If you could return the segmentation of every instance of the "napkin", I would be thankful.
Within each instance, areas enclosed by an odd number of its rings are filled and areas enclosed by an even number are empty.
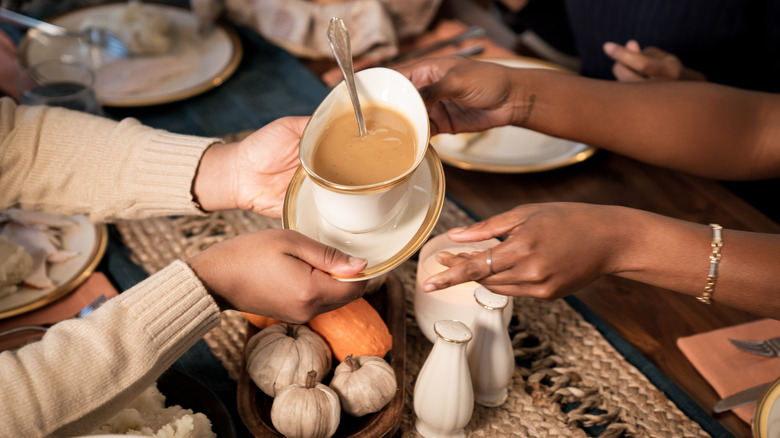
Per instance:
[[[77,315],[80,310],[89,304],[100,295],[104,295],[109,299],[118,295],[117,291],[104,275],[99,272],[95,272],[79,287],[75,291],[52,303],[30,312],[6,319],[0,321],[0,331],[2,331],[21,326],[54,323]],[[38,331],[24,331],[0,337],[0,351],[19,346],[31,340],[41,337],[44,332]]]
[[[729,338],[745,340],[762,340],[780,335],[780,321],[769,319],[763,319],[677,339],[678,347],[698,371],[722,398],[748,388],[777,379],[780,375],[780,357],[764,357],[740,351],[728,341]],[[750,423],[757,404],[753,403],[742,407],[736,408],[732,411],[745,422]]]
[[[371,54],[384,60],[397,54],[399,40],[421,33],[435,17],[442,0],[215,0],[192,0],[191,5],[194,13],[198,18],[199,28],[208,28],[207,23],[222,14],[235,23],[246,26],[256,31],[267,39],[299,57],[315,59],[332,59],[332,53],[326,38],[327,28],[331,17],[339,17],[343,19],[350,34],[350,43],[353,55]]]

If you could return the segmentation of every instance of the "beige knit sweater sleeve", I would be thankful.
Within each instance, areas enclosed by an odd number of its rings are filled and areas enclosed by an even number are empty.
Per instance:
[[[220,309],[185,262],[174,262],[168,267],[113,299],[85,318],[62,322],[47,332],[42,340],[17,350],[0,352],[0,435],[19,437],[56,436],[75,436],[87,433],[107,420],[159,377],[176,359],[219,322]],[[12,206],[55,213],[86,213],[92,220],[200,213],[192,201],[190,187],[203,151],[217,140],[173,134],[143,126],[133,118],[118,122],[60,109],[17,106],[9,99],[0,97],[0,209]]]
[[[9,98],[0,98],[0,209],[15,206],[20,208],[66,214],[85,213],[92,221],[108,221],[120,218],[139,218],[153,216],[195,214],[201,213],[192,200],[191,186],[201,156],[206,148],[220,140],[171,133],[145,126],[132,117],[119,122],[78,112],[55,108],[18,106]]]
[[[138,285],[112,299],[85,318],[61,322],[47,332],[42,340],[19,349],[0,353],[0,406],[0,436],[19,437],[69,437],[85,435],[104,423],[148,387],[179,357],[220,322],[219,308],[184,262],[175,262]]]

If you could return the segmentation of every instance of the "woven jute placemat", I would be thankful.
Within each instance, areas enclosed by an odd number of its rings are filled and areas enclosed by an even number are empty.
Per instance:
[[[689,418],[661,391],[623,357],[601,334],[564,300],[547,303],[532,299],[516,298],[514,302],[514,316],[510,328],[517,364],[507,400],[501,407],[488,408],[476,405],[466,431],[471,437],[588,437],[596,435],[601,438],[624,437],[709,437],[699,424]],[[117,227],[135,262],[151,275],[177,259],[185,259],[215,243],[246,232],[281,227],[281,222],[246,211],[230,210],[206,215],[118,222]],[[413,298],[417,263],[413,257],[392,271],[402,282],[406,295],[406,369],[405,406],[399,433],[402,437],[415,437],[412,395],[416,378],[433,345],[420,330],[414,316]],[[225,311],[219,325],[203,338],[233,380],[239,380],[247,323],[239,312]],[[467,213],[446,199],[441,214],[432,234],[437,235],[455,227],[474,223]],[[228,141],[239,140],[249,133],[241,133],[224,138]]]
[[[515,299],[514,318],[510,326],[517,362],[508,400],[501,407],[489,408],[476,405],[466,432],[475,437],[589,437],[597,429],[599,437],[709,437],[699,424],[690,419],[669,399],[607,342],[601,334],[564,300],[546,303],[531,299]],[[256,230],[281,227],[281,222],[243,211],[225,211],[206,215],[118,222],[117,227],[134,260],[151,275],[177,259],[185,259],[215,243],[239,234]],[[416,262],[413,257],[392,272],[402,281],[406,295],[406,369],[405,408],[400,428],[400,436],[415,436],[412,397],[416,377],[432,346],[417,325],[413,312],[413,302]],[[206,335],[205,340],[232,378],[237,380],[240,372],[247,323],[239,312],[225,311],[220,325]],[[454,203],[446,199],[441,216],[432,235],[474,222]]]

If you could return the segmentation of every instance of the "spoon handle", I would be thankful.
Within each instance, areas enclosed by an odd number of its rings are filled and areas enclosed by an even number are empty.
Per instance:
[[[327,38],[332,51],[341,70],[345,80],[351,101],[352,101],[361,137],[366,135],[367,131],[356,89],[354,78],[353,62],[351,52],[350,37],[343,20],[337,17],[334,17],[330,20],[327,34]]]
[[[0,21],[19,26],[36,29],[46,34],[56,36],[63,36],[67,35],[68,31],[61,27],[39,20],[26,16],[5,8],[0,8]]]

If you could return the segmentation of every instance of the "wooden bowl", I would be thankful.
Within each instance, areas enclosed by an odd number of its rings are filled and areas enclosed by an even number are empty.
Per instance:
[[[394,371],[398,388],[395,396],[383,409],[378,412],[361,417],[354,417],[342,411],[340,424],[334,436],[338,438],[366,438],[389,437],[399,429],[404,402],[405,372],[405,299],[403,287],[396,275],[391,272],[387,277],[383,285],[375,292],[364,297],[378,312],[386,323],[393,338],[393,347],[386,358]],[[238,384],[237,402],[239,414],[247,428],[255,437],[282,437],[272,425],[270,414],[273,398],[260,391],[248,375],[245,363]],[[250,339],[259,329],[247,321],[248,327],[246,340]],[[332,370],[322,382],[327,384],[332,376]],[[333,369],[339,364],[335,361]]]

